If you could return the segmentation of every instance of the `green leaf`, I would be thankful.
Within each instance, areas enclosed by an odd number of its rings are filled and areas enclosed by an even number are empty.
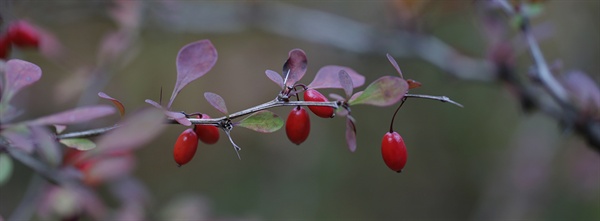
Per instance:
[[[7,182],[11,176],[13,167],[13,163],[11,158],[6,154],[2,153],[0,153],[0,186],[1,186]]]
[[[260,111],[253,114],[238,122],[237,125],[243,127],[259,132],[264,133],[269,133],[274,132],[280,129],[284,124],[283,120],[279,116],[274,113],[270,111]]]
[[[399,77],[391,76],[383,76],[373,82],[363,91],[358,95],[352,96],[349,102],[350,105],[363,104],[367,104],[377,106],[387,106],[392,105],[396,103],[407,93],[408,89],[408,83],[403,79]]]
[[[96,147],[96,144],[90,140],[89,139],[81,138],[70,138],[66,139],[61,139],[60,142],[61,143],[68,147],[77,149],[78,150],[84,151],[92,149]]]

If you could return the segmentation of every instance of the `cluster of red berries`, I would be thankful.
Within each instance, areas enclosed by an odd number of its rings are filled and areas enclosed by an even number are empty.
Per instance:
[[[290,113],[286,121],[286,134],[289,140],[293,143],[298,145],[304,142],[307,138],[310,132],[310,120],[309,116],[307,112],[304,108],[300,106],[296,106]],[[334,110],[332,107],[322,106],[308,106],[309,109],[316,115],[323,118],[330,118],[334,116]],[[303,95],[305,101],[314,102],[327,102],[326,97],[319,92],[313,89],[307,89]]]
[[[6,33],[0,34],[0,59],[4,59],[7,58],[13,45],[17,47],[26,48],[36,48],[39,46],[41,37],[40,31],[34,26],[28,22],[23,20],[19,20],[11,23],[8,28]]]
[[[179,167],[191,161],[195,154],[197,149],[199,140],[206,144],[212,144],[216,143],[219,139],[219,132],[217,126],[207,125],[195,125],[193,129],[189,128],[183,131],[179,136],[175,143],[173,153],[174,158]],[[202,114],[200,118],[203,119],[208,119],[210,118],[207,114]]]

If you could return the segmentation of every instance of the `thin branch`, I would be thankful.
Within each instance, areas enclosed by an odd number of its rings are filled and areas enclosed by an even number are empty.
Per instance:
[[[453,104],[462,108],[464,107],[463,105],[457,102],[456,102],[445,96],[437,96],[418,94],[406,94],[405,97],[410,98],[417,98],[428,99],[437,100],[443,102],[447,102]]]
[[[56,139],[80,138],[92,137],[100,135],[117,128],[120,126],[118,124],[114,126],[107,127],[101,128],[92,129],[90,130],[73,132],[61,134],[56,135]]]
[[[523,31],[529,45],[532,56],[535,61],[537,69],[537,75],[542,82],[544,86],[557,101],[562,104],[568,103],[568,96],[567,92],[564,88],[554,77],[551,72],[543,55],[535,38],[527,28]]]

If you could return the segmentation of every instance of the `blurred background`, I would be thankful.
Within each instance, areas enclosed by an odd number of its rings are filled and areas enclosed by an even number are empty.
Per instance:
[[[515,71],[524,77],[533,63],[526,46],[507,17],[483,4],[472,1],[424,1],[406,0],[384,1],[107,1],[5,1],[0,5],[4,23],[24,18],[53,35],[61,44],[39,50],[13,49],[11,57],[33,62],[43,69],[43,78],[20,95],[16,105],[27,110],[19,119],[28,119],[87,104],[109,103],[96,97],[97,92],[102,91],[122,101],[130,114],[145,106],[144,99],[158,100],[162,88],[164,102],[175,84],[175,57],[182,46],[201,39],[210,39],[218,51],[219,60],[209,73],[186,87],[175,100],[172,109],[190,112],[203,112],[215,117],[220,114],[203,99],[203,92],[219,93],[225,100],[231,113],[274,99],[279,88],[265,77],[264,70],[280,71],[290,49],[302,48],[308,56],[308,71],[301,82],[309,84],[319,67],[332,64],[350,67],[366,77],[366,84],[384,75],[397,75],[384,54],[389,53],[396,58],[406,78],[415,79],[424,85],[410,93],[445,95],[462,104],[464,108],[429,100],[409,99],[399,112],[394,127],[404,138],[409,152],[408,162],[402,173],[397,174],[386,167],[381,156],[380,145],[396,107],[355,106],[351,112],[357,120],[358,149],[352,154],[346,147],[344,135],[345,123],[343,118],[323,119],[311,114],[311,133],[307,141],[298,146],[287,140],[284,129],[268,135],[238,128],[231,135],[242,148],[240,161],[223,133],[216,145],[201,144],[192,162],[180,168],[172,160],[173,143],[185,127],[171,124],[166,131],[135,153],[137,159],[134,174],[147,188],[150,200],[144,212],[149,220],[166,220],[183,211],[204,219],[297,220],[600,220],[600,155],[573,131],[560,126],[555,119],[536,111],[524,112],[511,89],[496,79],[490,58],[490,46],[496,37],[508,39],[515,51]],[[541,1],[543,12],[532,20],[548,63],[560,60],[563,72],[575,69],[588,73],[596,82],[600,82],[600,2],[588,0]],[[17,206],[31,177],[31,170],[16,163],[11,181],[0,187],[0,213],[6,218]],[[509,27],[502,37],[490,33],[487,16],[494,13]],[[84,129],[110,125],[120,119],[116,116],[78,127]],[[285,119],[291,108],[282,107],[272,110]],[[333,92],[342,94],[342,90],[324,90],[324,95]],[[108,206],[115,201],[106,196]]]

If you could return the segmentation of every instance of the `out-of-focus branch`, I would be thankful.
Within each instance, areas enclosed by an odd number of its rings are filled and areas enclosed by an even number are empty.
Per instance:
[[[320,11],[277,2],[241,4],[237,3],[213,3],[186,1],[173,3],[172,9],[177,11],[177,16],[170,17],[163,14],[151,17],[164,18],[157,21],[165,27],[163,28],[179,31],[225,33],[240,32],[249,27],[288,37],[326,45],[357,53],[390,54],[396,57],[418,57],[436,66],[446,72],[460,79],[490,82],[495,80],[493,64],[486,60],[465,56],[443,41],[434,36],[419,34],[403,30],[379,29],[367,24],[344,17]]]
[[[585,115],[581,110],[577,110],[570,100],[568,92],[564,87],[553,75],[539,47],[537,40],[532,34],[528,15],[523,10],[519,11],[515,10],[509,2],[505,0],[493,0],[492,3],[496,3],[511,19],[515,19],[515,16],[521,16],[520,20],[521,31],[525,38],[530,52],[535,64],[535,75],[533,80],[526,82],[519,80],[515,71],[504,67],[498,66],[499,75],[501,79],[516,88],[522,101],[522,105],[526,109],[536,108],[549,115],[568,127],[573,127],[581,135],[585,138],[593,149],[600,152],[600,121]],[[548,94],[535,93],[536,84],[540,84]],[[544,100],[548,96],[552,98],[553,104],[550,104]]]

